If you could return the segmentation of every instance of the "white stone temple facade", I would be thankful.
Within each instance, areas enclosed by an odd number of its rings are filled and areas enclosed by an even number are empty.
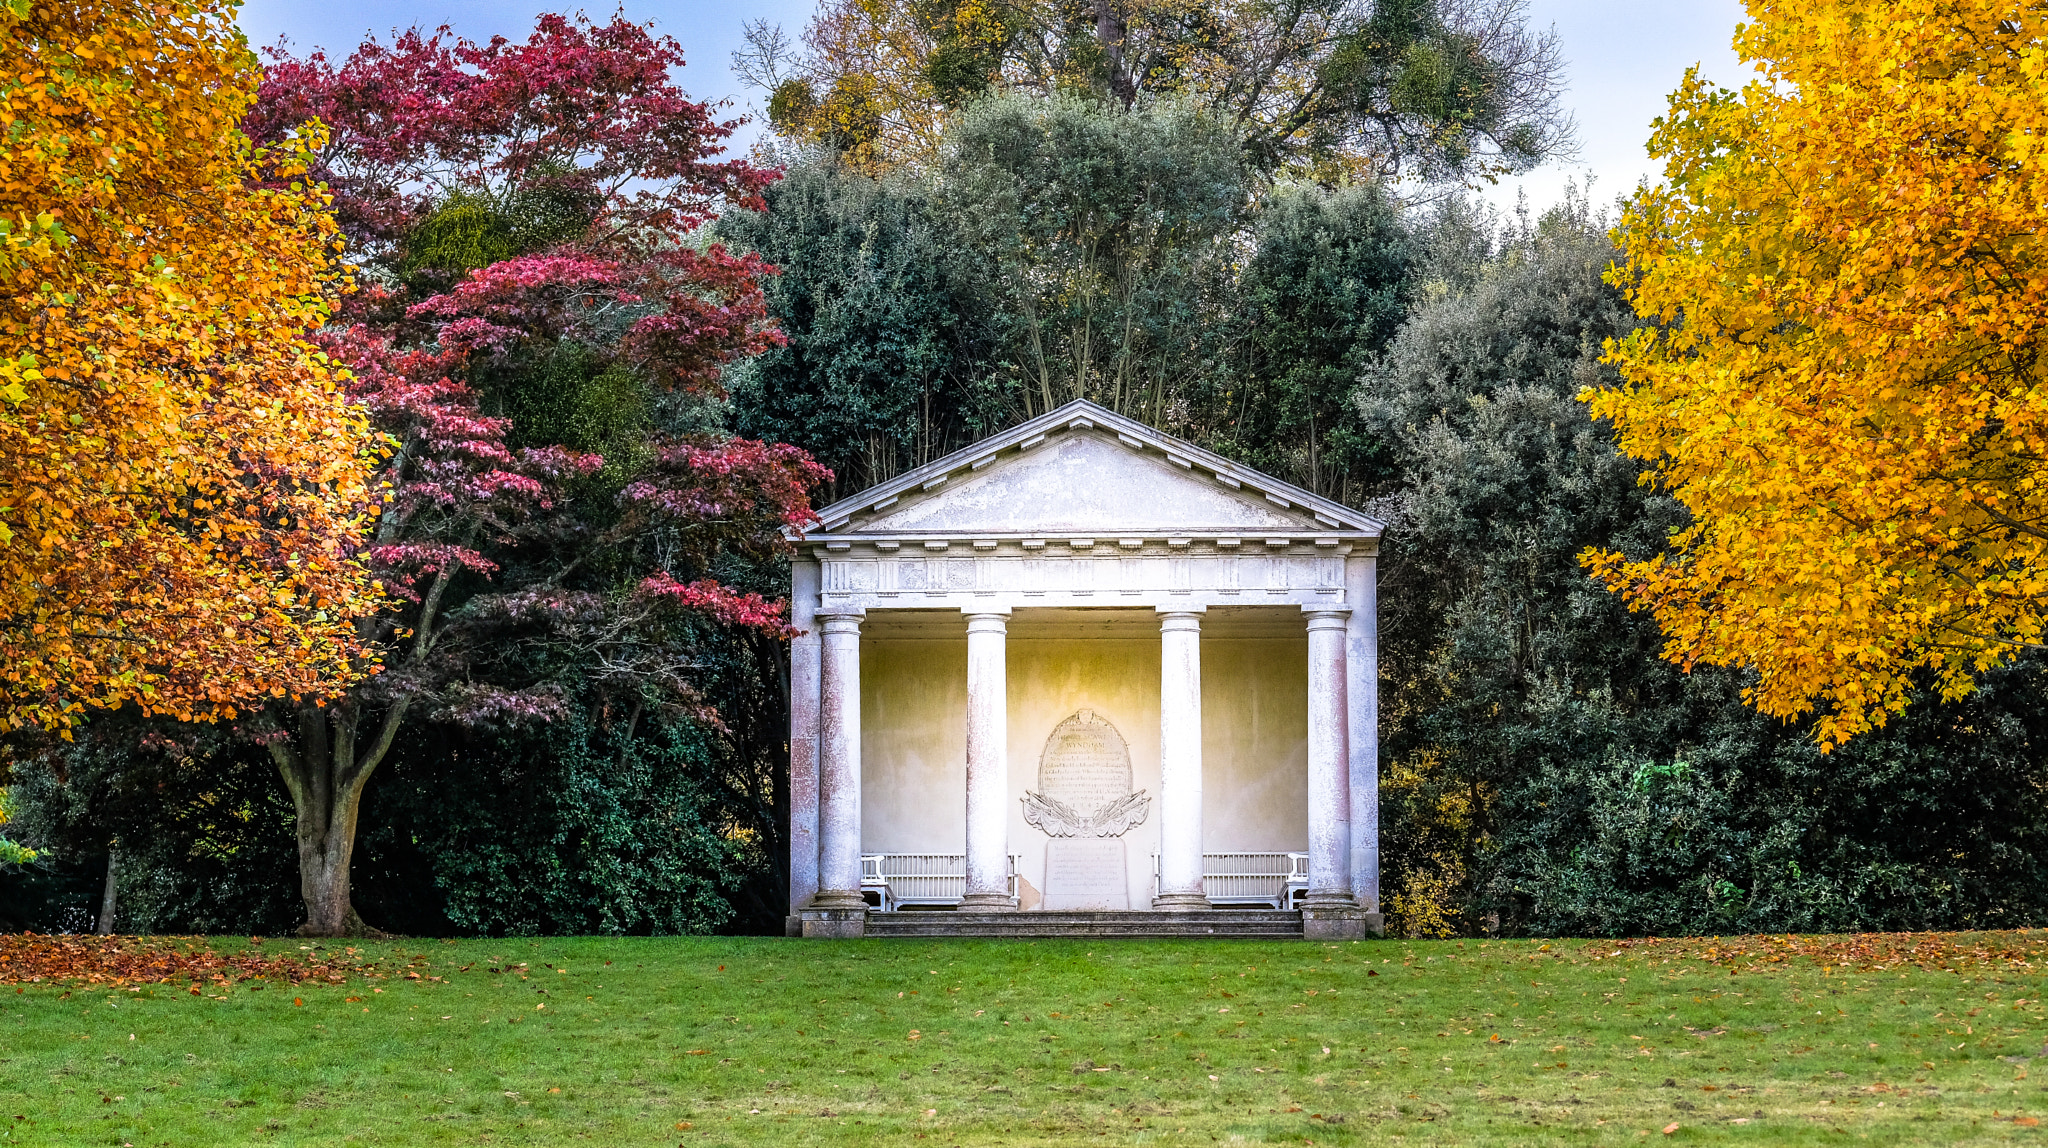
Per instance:
[[[793,578],[791,680],[791,931],[814,937],[860,936],[890,914],[949,909],[961,923],[1000,913],[1200,913],[1241,904],[1300,914],[1306,936],[1355,936],[1379,930],[1376,553],[1382,523],[1086,402],[1075,402],[823,510],[820,524],[803,535]]]

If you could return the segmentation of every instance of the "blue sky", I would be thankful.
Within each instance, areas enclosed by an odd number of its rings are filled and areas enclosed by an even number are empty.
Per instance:
[[[1530,0],[1534,22],[1557,28],[1569,63],[1567,104],[1579,120],[1582,156],[1579,164],[1551,166],[1494,189],[1487,197],[1509,207],[1521,193],[1538,209],[1558,199],[1567,180],[1592,178],[1596,196],[1605,201],[1632,189],[1640,177],[1656,174],[1643,149],[1649,125],[1688,66],[1702,63],[1709,78],[1734,87],[1748,77],[1727,45],[1742,14],[1741,0]],[[494,34],[523,39],[542,0],[360,0],[338,3],[311,0],[245,0],[240,22],[254,44],[264,46],[287,34],[300,51],[319,45],[342,55],[372,29],[385,38],[394,27],[452,25],[458,33],[480,40]],[[728,68],[744,20],[764,16],[798,32],[815,0],[627,0],[621,7],[634,20],[650,20],[683,44],[691,62],[682,79],[697,98],[734,97],[736,109],[744,109],[747,98]],[[608,15],[609,0],[592,0],[586,10]]]

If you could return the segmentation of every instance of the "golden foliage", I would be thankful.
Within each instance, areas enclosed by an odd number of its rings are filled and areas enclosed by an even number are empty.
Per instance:
[[[336,370],[303,339],[327,318],[326,296],[337,287],[336,236],[323,191],[293,182],[301,157],[259,155],[236,127],[260,77],[223,0],[69,0],[61,4],[0,5],[0,507],[0,727],[70,724],[82,707],[132,704],[185,719],[224,716],[256,695],[317,692],[344,682],[360,649],[350,625],[375,592],[344,546],[373,513],[366,487],[368,432],[363,416],[342,398]]]
[[[1905,707],[1916,672],[1930,673],[1949,698],[1969,691],[1973,674],[2042,641],[2042,601],[2048,586],[2048,395],[2040,356],[2048,317],[2047,6],[1983,0],[1751,0],[1735,46],[1762,74],[1739,92],[1712,89],[1690,73],[1653,133],[1651,151],[1666,160],[1668,187],[1638,194],[1618,231],[1629,265],[1609,273],[1653,324],[1608,350],[1626,382],[1584,396],[1695,517],[1663,556],[1636,562],[1614,553],[1588,553],[1589,567],[1662,623],[1672,661],[1754,667],[1753,704],[1778,717],[1818,711],[1818,738],[1832,747]]]
[[[800,134],[834,144],[856,167],[877,168],[907,156],[934,157],[945,125],[945,110],[926,75],[925,66],[935,43],[926,25],[914,15],[915,5],[908,0],[840,0],[822,7],[805,34],[806,43],[818,63],[820,91],[816,103],[790,119]]]
[[[1399,887],[1388,899],[1395,933],[1412,938],[1445,938],[1458,936],[1463,915],[1462,902],[1467,892],[1466,870],[1462,859],[1451,853],[1443,852],[1412,860]]]
[[[1463,933],[1471,890],[1469,855],[1487,846],[1479,825],[1492,794],[1487,788],[1460,782],[1438,751],[1426,749],[1389,762],[1382,783],[1383,806],[1400,811],[1399,820],[1409,829],[1400,845],[1393,887],[1387,898],[1391,933],[1416,938],[1453,937]]]

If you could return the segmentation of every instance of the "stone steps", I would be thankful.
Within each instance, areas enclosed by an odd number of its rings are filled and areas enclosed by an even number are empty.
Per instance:
[[[973,937],[1105,939],[1128,938],[1301,939],[1305,932],[1300,911],[1248,910],[1148,911],[1064,911],[993,912],[912,912],[868,913],[864,933],[871,937]]]

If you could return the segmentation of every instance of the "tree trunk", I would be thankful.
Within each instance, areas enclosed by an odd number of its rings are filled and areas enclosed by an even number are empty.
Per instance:
[[[350,869],[362,793],[369,777],[387,752],[406,709],[406,701],[394,702],[374,731],[374,742],[358,749],[361,716],[351,704],[307,705],[298,709],[298,737],[271,743],[270,749],[295,804],[301,889],[307,916],[298,933],[303,936],[333,937],[377,934],[358,915],[351,901]]]
[[[96,935],[108,936],[113,934],[117,904],[117,881],[119,854],[118,845],[110,846],[106,868],[102,899],[95,930]]]
[[[1095,0],[1094,11],[1096,37],[1104,53],[1109,91],[1128,109],[1134,102],[1136,93],[1133,79],[1126,67],[1124,48],[1127,26],[1114,9],[1112,0]]]

